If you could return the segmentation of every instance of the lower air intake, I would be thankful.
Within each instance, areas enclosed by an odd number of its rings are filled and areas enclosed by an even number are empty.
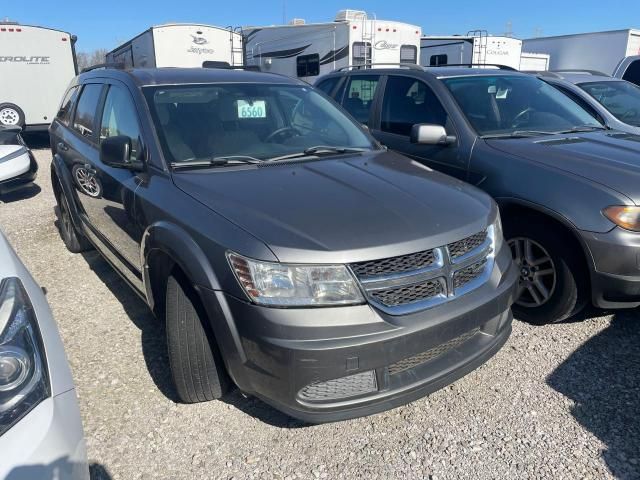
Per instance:
[[[375,371],[372,370],[361,373],[323,382],[314,383],[303,388],[298,394],[299,399],[306,401],[324,402],[354,397],[377,391],[377,384]]]

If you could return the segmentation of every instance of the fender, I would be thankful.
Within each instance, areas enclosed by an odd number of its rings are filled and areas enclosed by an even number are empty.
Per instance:
[[[71,174],[66,167],[64,160],[56,153],[52,158],[51,169],[56,175],[69,209],[72,222],[75,228],[81,232],[85,232],[80,218],[80,214],[75,199],[75,189],[71,175]]]

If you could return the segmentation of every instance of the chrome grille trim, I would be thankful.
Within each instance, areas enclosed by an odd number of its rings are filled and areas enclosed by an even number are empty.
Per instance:
[[[404,262],[402,271],[375,275],[358,275],[353,266],[368,262],[350,265],[351,271],[358,280],[369,302],[375,307],[391,315],[404,315],[436,306],[472,291],[486,282],[489,278],[494,266],[494,258],[495,232],[492,224],[486,230],[444,246],[431,249],[435,261],[427,267],[406,270]],[[456,274],[478,264],[483,264],[482,271],[476,272],[471,279],[455,287]],[[433,291],[424,285],[430,282],[440,282],[443,287],[443,292],[433,295]],[[469,250],[460,247],[460,241],[476,246]],[[459,255],[455,258],[451,258],[450,245]],[[394,301],[395,290],[403,301],[399,302]],[[412,291],[425,293],[423,297],[411,295]],[[383,259],[387,265],[393,263],[393,259]],[[410,254],[399,256],[403,259],[410,258]],[[478,237],[485,239],[478,245]]]

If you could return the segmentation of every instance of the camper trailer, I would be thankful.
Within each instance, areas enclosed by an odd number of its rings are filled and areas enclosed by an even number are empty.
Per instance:
[[[18,126],[26,130],[46,130],[54,117],[61,99],[69,83],[77,73],[74,45],[76,38],[67,32],[43,27],[23,25],[13,22],[0,22],[0,125],[13,127]]]
[[[538,72],[545,71],[549,69],[550,59],[550,54],[522,52],[521,56],[520,65],[520,70],[525,71],[531,71]]]
[[[486,31],[473,31],[464,36],[459,35],[449,36],[423,36],[420,43],[420,66],[435,66],[449,64],[468,64],[481,65],[496,64],[508,66],[516,69],[520,69],[520,60],[522,48],[522,41],[511,37],[489,35]]]
[[[344,10],[339,12],[334,21],[325,23],[307,24],[303,20],[297,19],[286,25],[263,27],[251,27],[243,29],[245,56],[245,65],[258,67],[263,71],[283,74],[312,83],[321,75],[328,73],[338,68],[349,66],[376,66],[373,64],[384,64],[417,63],[421,31],[420,27],[404,23],[376,19],[361,11]]]
[[[634,29],[620,30],[535,38],[524,40],[524,48],[528,51],[550,54],[550,70],[594,70],[618,77],[640,85],[640,30]]]
[[[208,62],[221,62],[236,66],[242,66],[242,37],[238,30],[231,27],[223,28],[214,26],[197,24],[166,24],[152,27],[106,54],[106,63],[122,64],[125,68],[140,67],[201,67]]]

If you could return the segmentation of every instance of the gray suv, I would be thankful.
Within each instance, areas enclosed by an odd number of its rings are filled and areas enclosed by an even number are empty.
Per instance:
[[[516,295],[517,273],[503,237],[497,205],[488,195],[473,187],[383,148],[331,101],[305,83],[279,75],[220,69],[137,69],[126,71],[110,68],[93,70],[74,79],[50,128],[53,156],[51,178],[61,214],[61,236],[73,253],[95,247],[146,301],[166,328],[171,370],[178,395],[186,403],[219,398],[231,383],[292,415],[315,423],[374,413],[411,401],[451,382],[485,362],[505,343],[511,330],[511,305]]]
[[[384,145],[428,166],[478,186],[493,196],[500,206],[507,238],[520,271],[519,297],[514,306],[515,317],[535,323],[560,321],[576,313],[588,302],[603,308],[637,307],[640,302],[640,136],[608,129],[566,95],[537,77],[505,69],[453,67],[427,68],[405,65],[397,68],[344,69],[319,79],[316,86],[340,103]]]

